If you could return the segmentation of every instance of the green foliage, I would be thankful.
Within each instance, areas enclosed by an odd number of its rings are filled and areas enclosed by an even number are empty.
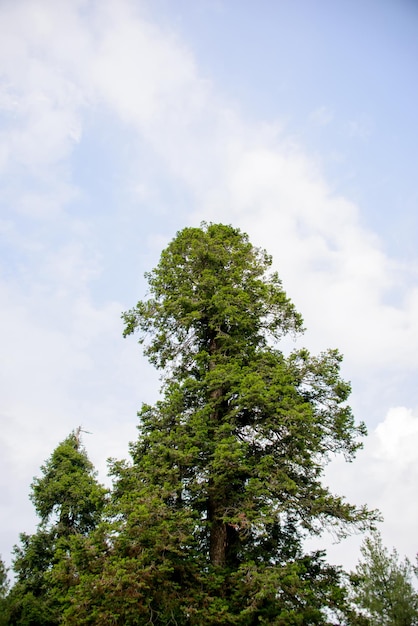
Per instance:
[[[305,555],[302,549],[303,538],[329,525],[342,536],[352,528],[368,528],[374,516],[363,507],[358,509],[331,493],[322,483],[322,474],[330,454],[341,453],[352,460],[365,432],[363,425],[356,426],[347,401],[351,387],[339,377],[340,355],[333,349],[314,358],[304,349],[285,356],[276,345],[285,334],[302,332],[302,320],[285,293],[277,274],[270,272],[271,257],[250,244],[247,236],[231,226],[202,224],[202,228],[185,228],[163,251],[159,265],[148,275],[150,298],[123,315],[126,336],[138,330],[150,361],[164,371],[163,398],[154,406],[144,405],[140,413],[139,440],[131,446],[132,464],[113,463],[115,484],[108,525],[94,545],[80,585],[74,590],[73,604],[66,614],[67,623],[134,624],[331,624],[336,615],[349,612],[342,583],[342,572],[326,564],[321,555]]]
[[[44,475],[33,482],[32,499],[42,522],[34,536],[22,535],[22,546],[16,550],[15,570],[18,577],[12,592],[15,614],[9,624],[120,625],[254,626],[259,625],[296,626],[365,624],[349,604],[342,570],[327,564],[323,553],[305,554],[303,540],[329,526],[342,537],[353,529],[369,528],[377,516],[363,507],[357,508],[331,492],[323,483],[323,471],[331,455],[341,453],[350,461],[360,446],[365,427],[356,424],[347,402],[351,386],[340,378],[341,357],[335,349],[313,357],[305,348],[286,355],[278,348],[282,337],[302,333],[302,318],[288,298],[266,252],[252,246],[247,236],[231,226],[203,224],[201,228],[185,228],[166,248],[157,267],[148,274],[150,297],[123,315],[126,336],[136,331],[150,361],[163,372],[162,398],[153,406],[145,405],[141,408],[138,440],[131,445],[131,462],[112,461],[113,490],[103,510],[104,496],[75,433],[59,446],[42,469]]]
[[[0,557],[0,626],[5,626],[8,621],[8,603],[7,596],[9,588],[8,573],[8,569],[2,559]]]
[[[188,374],[189,368],[199,366],[203,371],[207,369],[208,359],[214,355],[210,347],[209,338],[217,339],[217,353],[224,363],[233,355],[243,358],[266,343],[267,333],[277,339],[287,332],[302,330],[302,320],[283,290],[277,274],[272,274],[266,281],[265,276],[271,265],[271,257],[264,251],[255,248],[248,242],[248,237],[237,229],[221,225],[209,225],[202,228],[185,228],[162,253],[158,267],[147,275],[152,296],[148,301],[138,303],[136,307],[122,316],[125,322],[125,336],[137,329],[142,331],[141,343],[148,332],[151,340],[146,352],[152,362],[160,368],[177,362],[179,366],[176,374]]]
[[[51,526],[58,536],[66,536],[77,533],[86,534],[95,527],[100,518],[103,505],[104,492],[102,487],[96,482],[94,469],[79,441],[79,432],[70,434],[54,451],[47,463],[40,467],[44,475],[40,478],[35,478],[32,484],[32,490],[31,499],[40,518],[42,527]]]
[[[407,558],[401,561],[395,548],[391,553],[383,545],[380,535],[376,533],[364,541],[361,550],[363,559],[358,564],[355,571],[351,576],[351,583],[355,602],[369,619],[370,626],[414,626],[418,624],[418,594],[413,584],[414,568]]]
[[[16,581],[8,597],[9,617],[6,623],[23,626],[29,625],[52,626],[61,622],[62,610],[68,602],[67,596],[71,587],[78,582],[78,574],[72,563],[72,552],[78,538],[84,537],[94,529],[100,519],[105,502],[105,490],[96,482],[94,469],[79,441],[79,430],[75,433],[70,434],[54,451],[42,469],[43,476],[33,480],[31,498],[40,517],[40,521],[37,532],[32,535],[20,534],[20,546],[15,546],[15,556],[13,568],[16,575]]]
[[[7,594],[9,586],[8,575],[7,576],[8,569],[2,559],[0,557],[0,600],[5,598]]]

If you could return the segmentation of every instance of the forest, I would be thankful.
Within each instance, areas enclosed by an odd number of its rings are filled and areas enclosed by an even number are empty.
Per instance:
[[[326,466],[337,454],[352,462],[366,435],[365,424],[356,422],[348,401],[352,388],[340,375],[342,355],[334,348],[314,356],[305,347],[286,351],[282,346],[304,332],[303,319],[289,298],[267,252],[252,245],[245,233],[229,225],[202,223],[199,228],[183,228],[162,252],[158,266],[147,274],[149,297],[122,314],[124,336],[137,335],[146,357],[161,373],[161,395],[156,405],[143,405],[138,414],[138,437],[130,446],[130,459],[110,461],[111,489],[101,485],[82,441],[82,429],[76,427],[54,450],[32,482],[29,495],[40,521],[34,534],[22,533],[14,550],[12,578],[1,561],[0,574],[0,625],[51,626],[99,625],[282,626],[412,626],[418,623],[418,597],[415,581],[417,567],[383,545],[378,529],[380,512],[346,502],[345,496],[332,493],[323,478]],[[328,563],[325,551],[307,552],[305,542],[329,529],[341,540],[354,531],[365,535],[359,562],[353,573]]]

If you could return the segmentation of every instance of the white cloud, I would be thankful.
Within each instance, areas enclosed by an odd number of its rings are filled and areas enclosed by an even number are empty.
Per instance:
[[[334,115],[333,110],[326,106],[320,106],[311,113],[309,117],[313,124],[320,126],[326,126],[330,124],[334,119]]]
[[[187,123],[190,106],[190,99],[186,98],[187,86],[191,85],[192,91],[189,95],[193,99],[195,90],[196,72],[192,56],[170,35],[142,19],[134,4],[126,2],[107,2],[102,5],[95,15],[94,24],[100,33],[94,53],[90,59],[89,76],[101,97],[116,110],[118,115],[147,134],[154,126],[155,122],[163,117],[171,116],[171,122],[179,122],[182,114]],[[181,106],[188,102],[188,106],[185,112]]]
[[[0,133],[0,173],[3,177],[3,211],[8,214],[18,213],[26,217],[43,220],[56,219],[77,196],[78,191],[71,181],[70,169],[66,162],[75,146],[80,142],[82,133],[81,107],[85,104],[85,94],[64,63],[66,50],[69,57],[70,43],[76,56],[84,52],[80,40],[76,9],[80,3],[55,3],[46,1],[35,4],[25,1],[3,3],[1,8],[2,18],[2,37],[0,43],[0,62],[2,78],[0,86],[0,111],[5,122]]]
[[[333,491],[345,495],[348,501],[358,504],[367,503],[369,507],[380,509],[385,522],[379,526],[385,544],[390,548],[394,547],[414,561],[418,548],[416,537],[416,524],[418,517],[418,503],[416,497],[416,487],[418,480],[417,450],[418,446],[418,411],[405,407],[390,408],[385,417],[370,433],[365,442],[364,449],[359,452],[355,463],[347,464],[340,459],[332,462],[327,472],[328,481]],[[353,568],[358,558],[358,547],[362,538],[357,536],[350,540],[328,548],[333,560],[347,563]]]
[[[346,125],[346,131],[349,137],[362,141],[368,140],[372,134],[373,130],[373,125],[371,120],[365,114],[361,118],[349,121]]]
[[[375,431],[375,450],[374,455],[376,459],[385,462],[391,462],[398,471],[402,471],[406,468],[410,469],[411,463],[415,463],[417,459],[418,441],[418,415],[415,415],[412,410],[404,407],[397,407],[390,410],[387,415],[385,421],[378,425]],[[418,478],[418,466],[416,472]]]
[[[7,560],[10,556],[11,542],[16,542],[20,531],[30,532],[35,522],[31,506],[27,498],[32,477],[39,474],[40,466],[60,441],[80,424],[94,435],[84,437],[91,457],[100,472],[101,481],[106,477],[106,458],[111,455],[121,459],[127,456],[129,441],[135,438],[136,412],[143,400],[153,401],[156,395],[157,377],[148,365],[140,359],[138,350],[122,340],[120,315],[122,303],[109,301],[100,307],[94,304],[87,288],[91,269],[77,250],[69,250],[67,256],[58,256],[53,276],[43,284],[38,280],[25,295],[4,280],[0,283],[1,320],[0,335],[3,357],[0,367],[1,392],[0,397],[1,447],[1,503],[3,524],[1,530],[0,551]]]
[[[297,151],[289,150],[278,142],[275,148],[255,148],[250,145],[242,146],[224,170],[224,183],[226,188],[223,194],[218,191],[216,201],[200,198],[204,208],[198,215],[240,224],[259,243],[266,247],[272,254],[291,295],[304,315],[311,335],[317,337],[316,348],[332,345],[341,347],[353,366],[361,372],[371,367],[417,367],[415,348],[418,337],[416,289],[403,283],[402,273],[394,262],[385,255],[377,238],[361,226],[357,207],[345,199],[334,195],[310,158]],[[404,286],[407,301],[391,302],[390,295],[392,288]]]
[[[402,273],[394,262],[386,256],[378,239],[361,225],[358,206],[332,192],[313,159],[304,153],[301,148],[285,140],[275,127],[252,127],[241,120],[199,75],[190,53],[172,36],[145,22],[125,3],[115,18],[111,2],[95,19],[104,30],[91,64],[91,83],[96,86],[98,96],[112,107],[115,113],[146,139],[163,160],[170,171],[193,192],[197,208],[195,218],[220,220],[239,224],[274,255],[286,284],[292,285],[292,294],[305,316],[312,334],[322,339],[324,345],[340,345],[354,366],[363,370],[372,366],[416,366],[416,356],[413,347],[418,339],[417,300],[409,284],[405,286],[409,301],[390,302],[391,290],[403,283]]]

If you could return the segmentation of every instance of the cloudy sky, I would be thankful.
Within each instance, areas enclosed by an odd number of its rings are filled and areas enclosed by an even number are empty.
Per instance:
[[[123,340],[120,314],[146,295],[143,273],[155,265],[162,249],[180,228],[205,220],[230,223],[247,231],[253,244],[265,247],[272,255],[288,293],[304,317],[307,330],[302,342],[314,351],[337,346],[345,356],[343,375],[353,383],[352,405],[358,419],[367,422],[370,436],[354,464],[333,463],[327,476],[332,488],[355,502],[381,508],[385,521],[381,529],[386,544],[413,558],[417,551],[418,413],[418,123],[418,5],[412,0],[61,0],[1,0],[0,5],[0,325],[2,358],[0,364],[0,552],[7,562],[19,532],[33,532],[36,521],[28,497],[30,482],[59,441],[80,424],[88,432],[83,440],[104,481],[107,457],[127,457],[127,443],[136,437],[136,412],[143,401],[154,402],[158,392],[158,376],[145,361],[134,338]],[[358,558],[358,537],[330,549],[330,559],[351,568]]]

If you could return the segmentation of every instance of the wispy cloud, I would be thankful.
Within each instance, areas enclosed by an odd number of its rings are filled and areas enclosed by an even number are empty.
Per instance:
[[[309,117],[313,124],[320,126],[326,126],[330,124],[334,119],[334,114],[331,108],[324,106],[320,106],[311,113]]]
[[[379,424],[371,431],[363,449],[358,455],[356,462],[343,468],[341,460],[331,464],[328,475],[330,484],[336,493],[345,493],[348,499],[357,503],[366,502],[372,507],[378,508],[383,514],[384,522],[380,528],[385,543],[389,546],[396,546],[401,554],[407,554],[411,560],[415,560],[416,548],[414,536],[418,514],[418,506],[414,493],[418,478],[418,470],[416,462],[416,451],[418,444],[418,411],[400,406],[390,409]],[[334,559],[345,560],[353,568],[359,556],[355,548],[361,543],[362,537],[354,537],[347,545],[341,544],[331,549]]]

